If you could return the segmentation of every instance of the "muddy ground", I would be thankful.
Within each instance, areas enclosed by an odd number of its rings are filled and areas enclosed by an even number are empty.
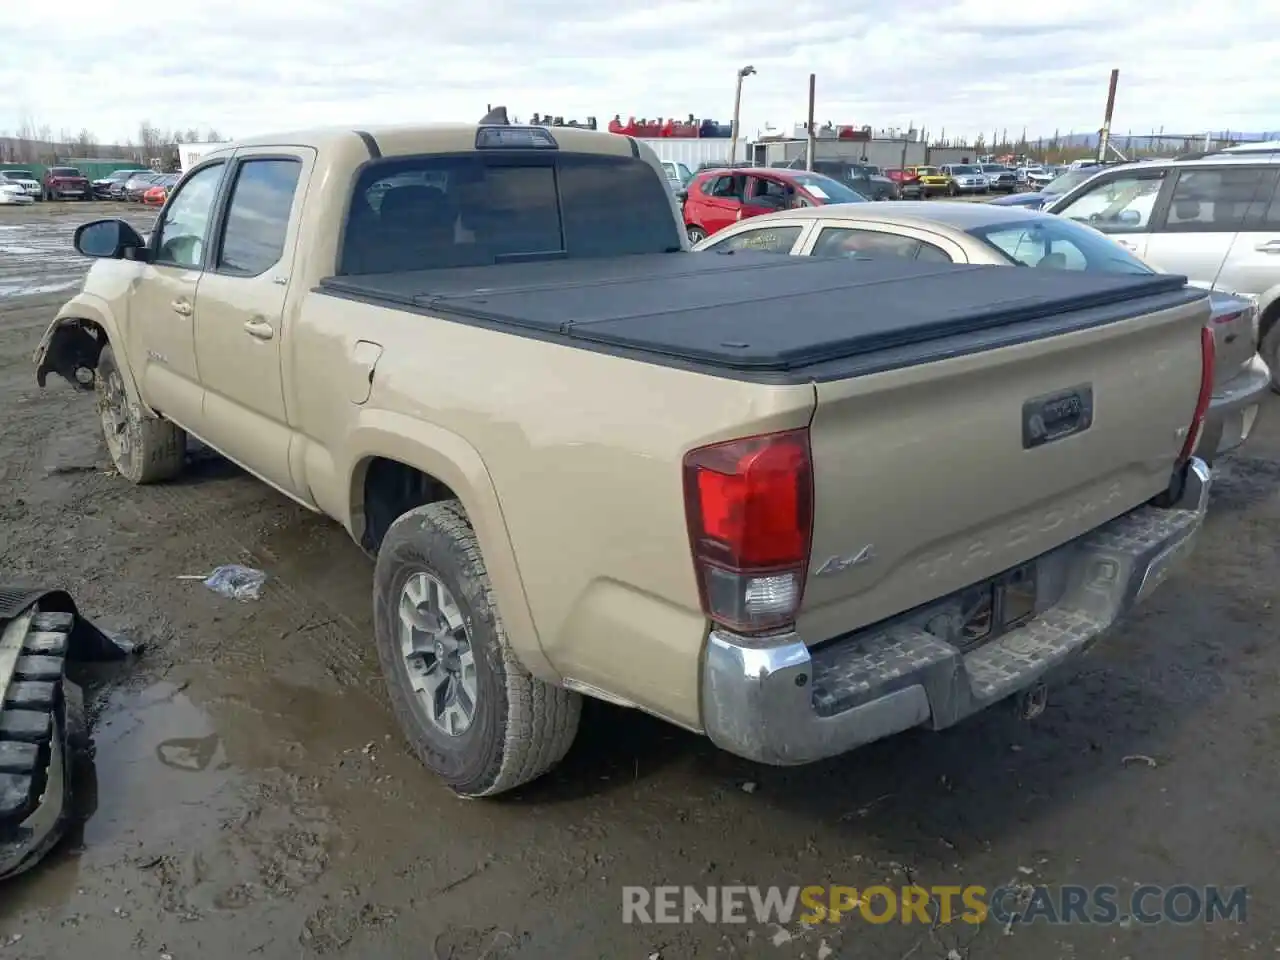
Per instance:
[[[95,679],[96,760],[85,785],[87,823],[38,871],[0,886],[0,958],[376,958],[866,958],[1232,958],[1280,954],[1279,893],[1280,700],[1275,585],[1280,577],[1280,404],[1270,403],[1247,450],[1221,466],[1211,516],[1193,561],[1087,661],[1076,683],[1054,691],[1045,715],[1033,723],[990,712],[947,732],[902,735],[837,761],[795,770],[759,768],[646,716],[592,704],[569,759],[547,779],[501,801],[458,802],[418,766],[398,739],[370,650],[370,564],[336,525],[309,514],[217,458],[202,457],[180,483],[133,489],[110,471],[89,397],[60,382],[37,389],[29,356],[51,315],[85,268],[67,252],[71,228],[93,208],[66,204],[0,212],[0,568],[4,578],[63,585],[103,624],[149,647],[132,670]],[[1249,885],[1247,922],[1181,927],[1119,923],[1103,927],[870,925],[855,918],[837,927],[623,925],[620,908],[623,884],[902,884],[909,878],[924,885],[1025,883]],[[271,576],[261,601],[237,604],[179,577],[231,562],[251,563]]]

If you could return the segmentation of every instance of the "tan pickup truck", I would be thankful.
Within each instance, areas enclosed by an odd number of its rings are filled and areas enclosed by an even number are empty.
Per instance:
[[[772,764],[808,763],[912,727],[943,728],[988,705],[1030,693],[1153,588],[1190,544],[1206,510],[1211,475],[1193,451],[1210,395],[1209,300],[1177,277],[1080,274],[924,263],[691,253],[661,167],[650,149],[625,136],[501,123],[298,133],[219,147],[183,177],[146,240],[119,220],[81,226],[76,248],[97,259],[81,292],[61,309],[36,353],[37,370],[95,390],[111,457],[133,483],[161,482],[183,470],[186,438],[195,436],[291,498],[338,521],[375,557],[375,639],[397,716],[420,759],[462,796],[494,795],[543,774],[563,756],[576,734],[582,694],[654,713],[745,757]]]

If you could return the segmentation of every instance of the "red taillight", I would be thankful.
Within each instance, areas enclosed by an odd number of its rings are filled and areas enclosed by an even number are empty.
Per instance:
[[[808,431],[801,429],[718,443],[690,451],[684,458],[684,492],[691,547],[704,611],[715,623],[744,632],[772,630],[793,623],[802,597],[810,549],[813,514],[813,473]]]
[[[1200,388],[1196,406],[1189,430],[1178,460],[1179,467],[1192,456],[1199,441],[1212,397],[1216,346],[1212,329],[1207,326],[1201,329],[1201,351],[1202,355]]]
[[[1214,317],[1212,322],[1219,325],[1231,323],[1240,318],[1243,314],[1243,312],[1238,312]]]

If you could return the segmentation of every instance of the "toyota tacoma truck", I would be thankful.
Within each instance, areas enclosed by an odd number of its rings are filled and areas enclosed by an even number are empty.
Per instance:
[[[691,252],[659,160],[631,136],[508,124],[498,110],[481,123],[306,132],[219,146],[182,177],[147,239],[117,219],[81,225],[75,247],[96,260],[81,291],[57,313],[34,355],[40,384],[53,372],[95,393],[107,445],[119,474],[138,485],[180,474],[188,438],[197,438],[292,499],[339,522],[376,560],[373,575],[374,638],[396,715],[416,755],[461,796],[497,795],[549,771],[573,742],[583,695],[650,712],[742,756],[777,766],[815,761],[913,727],[944,728],[987,706],[1033,690],[1151,592],[1192,543],[1206,510],[1211,474],[1193,454],[1210,397],[1213,348],[1206,294],[1169,275],[1122,276],[879,260],[823,260],[745,250],[723,257]]]

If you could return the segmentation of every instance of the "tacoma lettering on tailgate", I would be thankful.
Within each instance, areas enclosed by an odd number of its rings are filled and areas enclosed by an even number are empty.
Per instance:
[[[916,574],[926,579],[934,579],[944,572],[958,567],[963,569],[990,559],[996,552],[1018,547],[1037,535],[1049,533],[1065,525],[1093,527],[1112,517],[1116,508],[1123,500],[1124,488],[1122,482],[1116,481],[1104,490],[1092,495],[1078,496],[1063,503],[1058,503],[1037,516],[1018,518],[1002,528],[985,532],[983,536],[963,546],[959,546],[923,558],[916,564]]]

